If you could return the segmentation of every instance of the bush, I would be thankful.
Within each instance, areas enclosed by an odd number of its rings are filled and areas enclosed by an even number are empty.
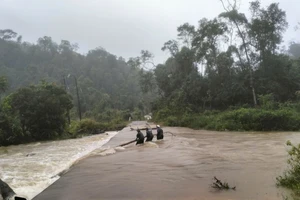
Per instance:
[[[294,193],[293,195],[294,199],[300,199],[300,144],[297,146],[291,145],[293,144],[289,141],[288,140],[287,145],[291,147],[291,148],[288,153],[289,153],[289,158],[288,160],[289,168],[283,175],[276,178],[277,180],[277,185],[280,186],[282,186],[291,189]]]
[[[20,121],[17,116],[11,116],[4,112],[2,106],[0,106],[0,145],[6,146],[8,145],[21,143],[27,140],[28,139],[25,134],[22,134],[22,131]]]
[[[97,132],[97,130],[99,130],[103,132],[105,128],[106,127],[102,124],[95,121],[91,119],[84,119],[82,120],[78,123],[78,127],[77,131],[80,133],[81,132],[93,134]]]
[[[184,126],[197,129],[201,128],[211,130],[215,130],[222,131],[226,130],[233,131],[293,131],[300,130],[300,116],[298,112],[294,109],[287,107],[282,107],[276,110],[269,110],[269,106],[268,109],[242,108],[234,110],[230,110],[222,112],[218,111],[206,111],[202,113],[194,114],[185,113],[181,115],[172,115],[170,110],[166,109],[160,110],[155,116],[155,120],[162,122],[166,125],[173,126]]]
[[[42,82],[41,84],[33,86],[21,88],[3,99],[0,110],[0,128],[1,132],[0,139],[0,145],[4,145],[24,143],[33,141],[42,140],[55,139],[62,136],[64,133],[67,120],[66,115],[67,111],[72,108],[71,96],[67,94],[65,90],[53,84]]]
[[[92,119],[84,119],[80,121],[72,121],[68,129],[69,134],[73,137],[76,137],[82,135],[86,135],[102,133],[106,131],[114,131],[122,129],[126,126],[126,123],[125,122],[121,122],[115,123],[114,122],[108,123],[101,123],[96,121]]]
[[[64,133],[65,127],[67,121],[66,116],[67,111],[72,108],[71,96],[67,94],[64,89],[53,84],[43,82],[39,85],[21,88],[15,92],[5,98],[4,102],[7,102],[9,109],[10,114],[14,116],[17,115],[20,121],[23,135],[29,134],[32,140],[43,140],[54,139],[60,136]]]
[[[266,95],[258,95],[258,100],[261,106],[261,108],[266,109],[277,109],[278,107],[278,103],[276,102],[275,101],[274,95],[272,94],[268,94]]]
[[[172,116],[170,116],[166,118],[165,121],[165,125],[170,126],[181,126],[180,121],[179,123],[178,117]]]

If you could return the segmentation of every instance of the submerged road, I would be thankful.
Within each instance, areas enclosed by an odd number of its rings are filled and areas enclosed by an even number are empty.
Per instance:
[[[282,200],[282,194],[286,192],[276,187],[276,176],[281,175],[286,166],[287,155],[285,143],[288,139],[294,142],[300,142],[300,134],[296,133],[249,133],[202,131],[183,128],[174,128],[166,127],[164,131],[169,131],[177,135],[165,134],[165,141],[156,141],[139,146],[132,144],[123,149],[110,149],[104,152],[99,150],[95,155],[83,160],[43,192],[34,198],[34,200],[124,200],[147,199],[176,200],[206,200],[226,200],[230,199],[239,200],[253,199],[260,200]],[[135,138],[136,133],[128,127],[124,129],[109,142],[105,147],[114,147]],[[237,187],[236,191],[216,191],[210,187],[214,176]],[[140,126],[143,122],[134,122],[131,126]]]

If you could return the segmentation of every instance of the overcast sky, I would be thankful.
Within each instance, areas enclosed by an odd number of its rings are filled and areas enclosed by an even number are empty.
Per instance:
[[[186,22],[196,25],[199,20],[204,17],[209,18],[213,18],[223,11],[221,3],[217,0],[0,0],[0,29],[10,28],[22,35],[24,41],[36,42],[39,37],[47,35],[52,37],[54,41],[59,43],[62,38],[79,44],[80,51],[85,53],[89,50],[101,46],[111,53],[126,58],[138,56],[141,49],[148,50],[155,54],[155,63],[166,61],[167,53],[160,50],[163,44],[170,39],[176,39],[177,32],[176,30],[178,26]],[[285,35],[285,42],[296,41],[300,41],[300,31],[295,32],[294,28],[300,19],[300,0],[261,0],[262,4],[265,5],[275,2],[279,2],[281,8],[287,12],[287,17],[289,24],[289,29]],[[249,4],[249,0],[241,0],[240,11],[247,12],[247,8]]]

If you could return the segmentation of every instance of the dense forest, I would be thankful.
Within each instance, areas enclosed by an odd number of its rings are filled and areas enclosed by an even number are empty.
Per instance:
[[[170,56],[165,63],[156,65],[153,62],[153,55],[148,51],[142,51],[140,56],[126,60],[111,54],[101,47],[90,51],[85,55],[78,53],[78,44],[63,40],[58,44],[48,36],[40,37],[35,44],[22,41],[22,36],[9,29],[0,30],[0,80],[2,104],[2,117],[4,108],[12,105],[12,93],[20,92],[23,87],[31,87],[41,82],[54,84],[69,94],[73,107],[66,109],[68,119],[88,118],[100,122],[107,123],[128,120],[130,115],[134,119],[141,119],[143,115],[153,112],[155,120],[168,125],[176,125],[219,130],[300,130],[300,106],[298,102],[300,95],[300,43],[291,43],[287,49],[283,48],[283,35],[288,26],[285,13],[276,2],[262,8],[259,1],[250,2],[249,10],[250,16],[246,17],[245,13],[239,13],[236,4],[223,3],[224,11],[213,19],[202,18],[197,26],[186,23],[178,27],[178,39],[170,40],[163,45],[162,50],[170,52]]]
[[[72,44],[66,40],[62,40],[60,44],[55,43],[49,36],[40,37],[35,45],[21,40],[23,38],[11,29],[0,30],[0,95],[1,99],[0,116],[0,144],[5,145],[47,139],[52,139],[70,136],[64,134],[72,132],[72,138],[77,131],[93,133],[97,129],[104,130],[121,128],[130,117],[135,120],[150,112],[150,104],[154,97],[143,94],[139,83],[144,72],[134,64],[143,62],[133,59],[127,62],[122,58],[111,54],[102,48],[98,48],[90,51],[85,55],[77,53],[78,45]],[[74,123],[82,118],[81,123]]]
[[[171,54],[164,64],[154,64],[152,55],[149,51],[141,50],[141,55],[127,60],[111,54],[101,47],[91,50],[85,55],[78,53],[78,45],[67,40],[63,40],[58,44],[49,36],[40,37],[35,44],[22,41],[22,36],[10,29],[0,30],[0,92],[1,102],[0,113],[0,123],[7,124],[0,126],[3,144],[13,131],[8,131],[3,127],[15,127],[16,135],[34,135],[39,133],[30,133],[24,120],[26,110],[35,118],[40,118],[33,109],[37,108],[37,102],[50,103],[44,100],[55,90],[60,95],[53,99],[56,103],[65,98],[69,101],[58,113],[63,120],[59,133],[55,132],[54,136],[62,134],[66,123],[71,123],[82,118],[85,124],[92,124],[99,129],[106,129],[96,123],[118,124],[131,118],[140,120],[144,114],[153,113],[154,120],[166,125],[187,126],[194,128],[201,128],[219,130],[300,130],[300,102],[300,43],[291,43],[287,49],[283,48],[283,35],[288,26],[285,13],[276,2],[263,8],[258,1],[251,2],[249,8],[249,16],[239,12],[235,4],[225,3],[221,1],[225,11],[212,19],[202,18],[197,26],[186,23],[177,28],[179,38],[167,41],[161,49]],[[44,121],[59,117],[48,114]],[[41,105],[43,109],[48,105]]]
[[[161,50],[169,51],[171,56],[164,64],[157,65],[155,69],[149,72],[149,78],[155,79],[160,98],[153,106],[156,120],[164,122],[169,125],[188,126],[196,128],[223,130],[300,130],[299,106],[300,62],[300,47],[299,43],[291,43],[288,49],[283,48],[283,34],[288,26],[285,13],[276,2],[262,8],[258,0],[250,3],[249,12],[249,17],[237,10],[235,4],[223,4],[224,12],[213,19],[201,19],[196,27],[188,23],[178,26],[178,39],[167,41]]]
[[[80,133],[95,133],[99,130],[115,129],[124,126],[130,117],[134,120],[143,118],[145,114],[152,113],[155,121],[167,125],[218,130],[261,131],[283,130],[285,131],[300,130],[300,43],[292,42],[286,49],[283,44],[283,35],[288,27],[285,13],[276,2],[262,8],[259,1],[250,2],[249,15],[239,12],[236,3],[221,2],[225,11],[212,19],[201,18],[197,26],[186,23],[177,28],[179,38],[168,40],[161,49],[169,52],[170,56],[165,63],[156,65],[153,61],[153,55],[148,51],[142,50],[140,56],[126,60],[111,54],[101,47],[91,50],[85,55],[78,53],[78,45],[67,40],[63,40],[58,44],[49,36],[40,37],[35,44],[22,41],[22,36],[10,29],[0,29],[0,146],[42,140],[76,137]],[[292,170],[278,179],[279,184],[299,191],[300,180],[293,178],[299,174],[299,158],[300,146],[294,146],[290,142]]]
[[[104,50],[103,48],[99,48],[89,51],[87,55],[82,55],[76,52],[78,46],[63,39],[59,45],[52,41],[51,37],[46,36],[38,39],[37,44],[32,44],[20,41],[22,37],[10,30],[3,30],[2,37],[0,41],[0,74],[7,76],[9,87],[7,93],[21,87],[39,83],[42,80],[64,85],[65,81],[67,91],[75,95],[75,83],[74,78],[77,78],[79,88],[82,111],[85,117],[94,117],[98,119],[104,116],[98,116],[99,113],[108,112],[114,112],[111,110],[132,110],[140,104],[142,106],[142,99],[140,90],[138,84],[138,70],[132,68],[126,64],[125,60],[121,57],[118,58]]]

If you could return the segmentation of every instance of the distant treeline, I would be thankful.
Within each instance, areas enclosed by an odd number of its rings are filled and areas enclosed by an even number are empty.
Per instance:
[[[158,92],[161,96],[153,106],[156,120],[171,125],[176,125],[222,130],[300,130],[299,115],[299,105],[290,105],[299,102],[300,78],[300,44],[292,42],[287,50],[282,48],[282,37],[288,26],[286,19],[286,14],[277,3],[273,3],[264,8],[256,1],[249,3],[249,17],[238,11],[235,4],[228,4],[228,0],[224,5],[224,12],[213,19],[200,19],[197,27],[187,23],[178,27],[178,39],[166,42],[161,50],[169,51],[171,57],[163,64],[157,65],[155,69],[148,72],[149,80],[144,82],[149,83],[153,79],[158,87]],[[278,123],[285,123],[281,127]],[[260,111],[263,109],[268,111]]]
[[[142,51],[139,57],[131,58],[126,62],[124,58],[114,56],[101,48],[89,51],[86,56],[76,52],[78,46],[64,39],[58,44],[47,36],[38,39],[37,44],[32,44],[22,41],[22,37],[13,31],[8,29],[0,31],[0,74],[7,77],[7,87],[0,87],[4,97],[22,86],[37,84],[42,80],[51,83],[55,83],[73,97],[70,101],[75,105],[69,112],[72,119],[76,119],[78,110],[75,79],[77,77],[79,96],[83,118],[91,118],[102,123],[109,123],[113,120],[121,121],[129,118],[138,119],[151,111],[154,115],[154,119],[170,125],[178,125],[209,129],[224,130],[299,130],[298,105],[300,85],[300,44],[292,42],[287,50],[282,49],[282,36],[288,26],[286,19],[286,13],[275,2],[263,8],[258,1],[250,2],[249,17],[237,10],[235,4],[224,4],[224,12],[213,19],[200,19],[197,27],[187,23],[178,27],[178,40],[168,40],[161,49],[169,52],[170,56],[165,63],[156,65],[153,61],[153,55],[147,51]],[[281,126],[274,125],[279,121],[286,123]]]
[[[10,29],[0,30],[0,75],[7,77],[8,86],[5,95],[21,87],[33,84],[37,84],[42,80],[49,82],[53,82],[64,87],[68,93],[71,93],[74,98],[73,102],[77,109],[77,103],[75,83],[75,77],[77,78],[82,112],[84,117],[89,117],[101,120],[108,121],[113,118],[113,115],[117,115],[117,111],[126,111],[127,115],[135,111],[137,112],[147,110],[143,106],[143,96],[139,84],[139,77],[140,69],[131,67],[122,57],[117,57],[109,53],[101,47],[90,51],[85,56],[76,52],[78,47],[77,44],[72,44],[66,40],[62,40],[60,44],[55,43],[51,38],[47,36],[39,38],[36,44],[32,44],[27,42],[23,42],[21,36]],[[77,116],[76,109],[71,110],[71,116]]]
[[[33,44],[22,41],[22,36],[9,29],[0,30],[0,146],[42,140],[76,137],[80,134],[98,133],[107,130],[115,130],[124,127],[124,122],[130,118],[134,120],[141,119],[143,115],[150,111],[150,97],[143,94],[139,83],[143,71],[121,57],[117,57],[109,53],[102,48],[98,48],[90,51],[85,55],[76,53],[78,46],[63,39],[59,45],[47,36],[38,39],[37,43]],[[78,123],[80,110],[83,120]],[[78,91],[77,97],[76,83]]]

